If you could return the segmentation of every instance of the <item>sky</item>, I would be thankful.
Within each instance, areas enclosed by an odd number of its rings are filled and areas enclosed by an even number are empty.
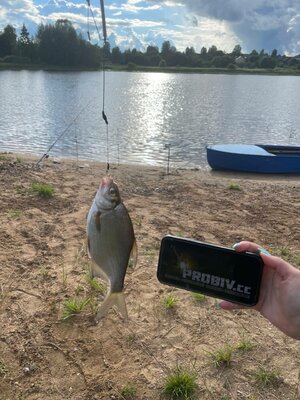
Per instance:
[[[119,46],[123,52],[127,48],[136,48],[143,51],[150,45],[155,45],[160,49],[163,42],[167,40],[180,51],[184,51],[188,47],[193,47],[198,53],[203,46],[208,48],[214,45],[219,49],[230,53],[238,43],[246,54],[254,49],[259,51],[263,49],[270,54],[275,47],[279,53],[293,56],[300,54],[300,0],[104,0],[108,38],[111,47]],[[68,19],[78,31],[82,32],[84,38],[88,39],[87,33],[89,29],[91,40],[95,43],[104,44],[99,39],[92,17],[87,18],[87,0],[0,0],[0,31],[9,23],[14,26],[18,34],[23,22],[33,36],[36,32],[39,24],[55,23],[56,19]],[[90,0],[91,7],[97,24],[102,34],[99,0]]]

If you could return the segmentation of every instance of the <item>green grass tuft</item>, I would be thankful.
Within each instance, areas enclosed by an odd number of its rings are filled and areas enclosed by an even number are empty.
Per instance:
[[[8,372],[6,367],[4,361],[0,359],[0,376],[5,376],[7,372]]]
[[[128,400],[132,400],[136,398],[137,388],[135,384],[131,383],[127,383],[121,390],[120,392],[122,400],[123,399]]]
[[[173,309],[177,303],[177,297],[172,294],[168,294],[162,299],[162,303],[165,309],[170,310],[168,309]]]
[[[23,211],[19,210],[9,209],[7,213],[9,217],[14,218],[19,218],[23,213]]]
[[[238,345],[237,346],[237,350],[242,351],[240,352],[244,352],[251,351],[255,346],[255,344],[251,342],[252,341],[246,339],[242,339]]]
[[[206,296],[204,294],[198,293],[192,293],[192,298],[199,302],[201,302],[206,299]]]
[[[64,311],[62,319],[65,320],[72,318],[76,315],[83,311],[85,308],[90,302],[90,298],[79,300],[75,298],[72,298],[67,300],[64,304]]]
[[[279,381],[280,380],[278,372],[274,370],[268,370],[264,368],[261,368],[255,375],[255,379],[258,384],[262,386],[267,386],[276,385]]]
[[[235,190],[240,191],[241,189],[240,185],[238,183],[234,182],[230,182],[228,186],[229,189],[231,190]]]
[[[216,367],[225,366],[229,366],[233,355],[234,349],[232,346],[228,345],[227,345],[222,348],[219,349],[214,352],[209,352],[214,364]]]
[[[89,273],[86,278],[86,280],[91,289],[95,292],[102,294],[104,294],[105,290],[104,286],[95,278],[91,277]]]
[[[163,394],[168,398],[172,400],[180,399],[187,400],[194,399],[195,397],[198,386],[196,382],[196,374],[188,370],[178,367],[166,377],[163,390]]]
[[[45,198],[50,198],[54,196],[54,189],[52,185],[48,184],[37,183],[33,183],[32,186],[32,191],[39,196]]]

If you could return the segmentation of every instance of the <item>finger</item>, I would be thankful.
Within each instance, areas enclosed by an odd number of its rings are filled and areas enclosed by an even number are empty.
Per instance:
[[[259,245],[255,243],[247,241],[243,241],[239,243],[238,243],[233,246],[236,251],[241,252],[251,252],[259,254],[261,252],[258,250],[263,248]]]
[[[232,310],[241,309],[250,308],[239,304],[232,303],[228,301],[221,301],[219,304],[220,307],[225,310],[231,311]]]
[[[270,268],[276,271],[281,278],[285,280],[298,271],[297,269],[282,259],[278,257],[264,254],[265,253],[260,253],[260,255],[262,259],[265,266]]]

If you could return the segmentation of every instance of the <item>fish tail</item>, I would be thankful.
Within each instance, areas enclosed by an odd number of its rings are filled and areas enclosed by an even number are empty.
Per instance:
[[[98,311],[96,315],[95,320],[97,322],[106,315],[111,307],[116,306],[121,314],[125,320],[128,319],[128,315],[127,310],[125,299],[123,292],[115,292],[113,293],[109,293],[105,298]]]

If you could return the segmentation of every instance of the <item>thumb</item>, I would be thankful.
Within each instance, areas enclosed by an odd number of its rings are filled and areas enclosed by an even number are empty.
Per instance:
[[[260,252],[260,257],[262,258],[264,265],[264,266],[274,270],[283,280],[287,279],[294,271],[294,267],[293,267],[288,263],[282,259],[278,257],[261,253]]]
[[[228,302],[230,301],[221,301],[219,304],[219,305],[221,308],[222,309],[230,311],[233,310],[237,309],[241,309],[250,308],[239,304]]]

